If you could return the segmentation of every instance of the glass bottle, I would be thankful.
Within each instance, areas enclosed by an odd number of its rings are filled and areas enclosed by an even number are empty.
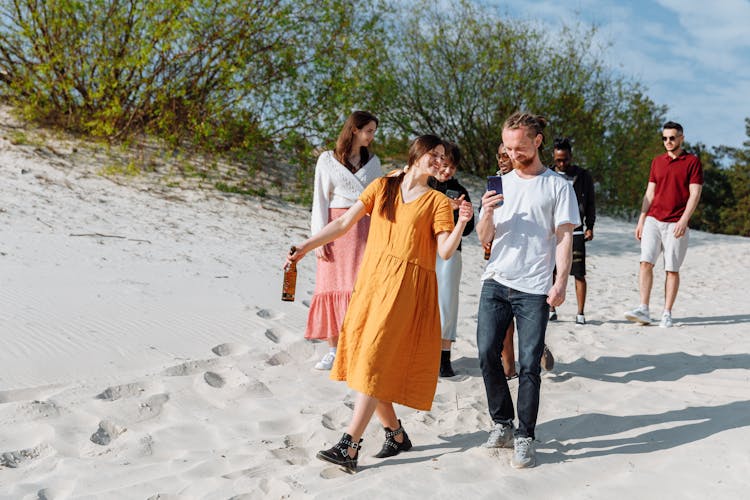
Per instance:
[[[284,270],[283,286],[282,291],[282,301],[295,301],[296,280],[297,276],[296,263],[292,261]],[[293,255],[296,251],[296,247],[292,246],[290,250],[290,255]]]

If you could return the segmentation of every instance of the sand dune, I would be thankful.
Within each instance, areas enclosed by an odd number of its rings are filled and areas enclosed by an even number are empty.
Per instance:
[[[0,140],[0,498],[144,498],[179,499],[206,498],[627,498],[741,498],[746,495],[750,465],[750,299],[750,239],[693,232],[671,330],[629,324],[621,314],[637,302],[638,247],[629,224],[601,216],[589,253],[589,295],[586,327],[574,325],[575,301],[572,282],[558,322],[549,326],[548,339],[557,361],[554,371],[544,374],[537,438],[538,467],[517,472],[508,465],[510,451],[481,449],[490,422],[476,356],[475,323],[483,259],[475,235],[465,241],[458,342],[453,353],[459,377],[440,381],[431,412],[398,408],[415,449],[390,459],[373,459],[382,444],[382,431],[374,421],[365,433],[360,473],[349,475],[316,459],[315,452],[337,440],[350,418],[353,396],[346,386],[311,368],[326,347],[302,339],[314,276],[313,258],[300,265],[296,303],[280,302],[281,262],[287,247],[307,233],[309,212],[303,208],[207,191],[163,192],[137,179],[125,186],[95,175],[98,167],[81,153],[55,156]],[[655,293],[651,311],[658,314],[663,300]],[[661,287],[664,269],[657,265],[655,290]]]

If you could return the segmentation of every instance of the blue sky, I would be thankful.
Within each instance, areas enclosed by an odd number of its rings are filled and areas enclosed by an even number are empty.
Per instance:
[[[750,0],[559,0],[484,0],[477,2],[503,14],[538,23],[553,33],[564,24],[572,26],[579,22],[598,26],[598,43],[609,45],[604,54],[604,61],[615,70],[644,84],[648,94],[656,103],[668,106],[667,118],[681,123],[685,129],[686,140],[693,143],[701,142],[709,146],[723,145],[741,147],[746,138],[744,118],[750,117]]]

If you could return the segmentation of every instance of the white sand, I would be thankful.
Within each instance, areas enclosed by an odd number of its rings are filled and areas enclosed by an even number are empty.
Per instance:
[[[475,347],[475,320],[483,259],[475,235],[465,241],[458,342],[453,353],[459,377],[440,381],[431,412],[398,409],[415,446],[412,451],[384,461],[372,457],[383,443],[382,429],[373,420],[365,436],[360,472],[351,476],[314,458],[316,451],[337,441],[350,418],[353,396],[344,385],[311,368],[326,348],[302,339],[314,277],[314,259],[305,259],[300,267],[296,303],[281,303],[281,263],[288,246],[307,234],[309,211],[277,202],[206,192],[159,190],[137,179],[124,186],[93,174],[102,166],[82,153],[55,155],[43,149],[0,141],[0,498],[180,498],[655,498],[745,498],[750,468],[750,239],[693,232],[671,330],[633,325],[623,320],[623,311],[637,304],[638,246],[631,225],[601,216],[589,252],[589,295],[586,327],[574,326],[575,301],[572,280],[558,322],[549,326],[548,340],[558,364],[544,376],[537,433],[538,467],[518,472],[509,466],[510,450],[482,450],[490,422]],[[663,267],[657,266],[652,315],[660,313]]]

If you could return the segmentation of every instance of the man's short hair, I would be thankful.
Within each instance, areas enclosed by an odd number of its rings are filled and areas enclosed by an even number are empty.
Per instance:
[[[683,134],[683,128],[679,123],[671,121],[667,121],[663,126],[663,129],[673,129],[677,130],[680,134]]]
[[[458,167],[462,159],[462,155],[459,147],[455,143],[448,141],[444,141],[444,145],[446,158],[450,160],[451,164],[456,167]]]
[[[569,138],[563,138],[557,137],[554,141],[554,150],[563,150],[567,151],[572,154],[572,146]]]

